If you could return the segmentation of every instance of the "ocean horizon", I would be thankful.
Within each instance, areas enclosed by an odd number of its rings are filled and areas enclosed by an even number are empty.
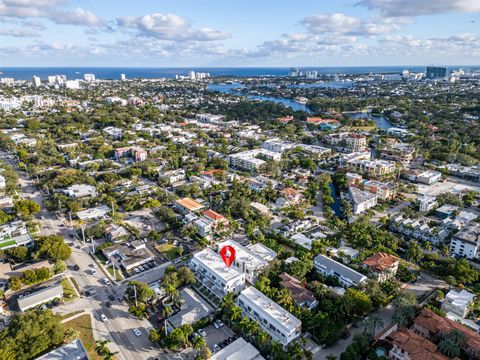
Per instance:
[[[126,75],[127,79],[138,78],[144,79],[167,78],[173,78],[177,75],[186,75],[191,70],[198,72],[208,72],[213,77],[225,76],[238,77],[272,76],[272,77],[287,76],[291,67],[73,67],[70,66],[66,67],[0,67],[0,77],[11,77],[18,80],[30,80],[34,75],[39,76],[42,80],[46,80],[49,75],[66,75],[68,79],[78,79],[83,78],[83,74],[88,73],[94,73],[97,79],[119,79],[121,73]],[[427,65],[423,66],[375,66],[309,67],[297,67],[302,70],[314,70],[321,74],[347,74],[351,75],[367,73],[398,73],[405,69],[414,72],[422,72],[426,70]],[[446,66],[451,70],[456,70],[461,68],[467,70],[480,70],[480,65],[470,65],[460,66]]]

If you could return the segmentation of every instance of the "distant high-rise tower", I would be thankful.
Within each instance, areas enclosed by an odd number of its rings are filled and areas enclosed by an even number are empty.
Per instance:
[[[88,82],[94,82],[95,80],[95,75],[93,74],[84,74],[84,80]]]
[[[120,73],[120,79],[121,81],[125,81],[126,80],[126,76],[123,72],[121,75]]]
[[[41,81],[40,77],[34,75],[32,78],[32,85],[35,87],[37,87],[41,86]]]
[[[443,79],[447,78],[448,74],[448,68],[446,67],[440,67],[428,66],[426,72],[426,78],[429,79]]]
[[[296,77],[300,76],[300,73],[298,68],[290,68],[289,75],[291,77]]]

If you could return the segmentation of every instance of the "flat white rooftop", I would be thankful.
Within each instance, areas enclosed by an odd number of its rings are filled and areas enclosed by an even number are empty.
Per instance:
[[[214,354],[210,359],[215,360],[264,360],[264,358],[254,346],[242,338],[239,338],[224,348],[220,351]]]
[[[284,309],[274,301],[252,286],[245,289],[240,293],[239,300],[243,299],[245,302],[245,299],[256,306],[255,310],[265,318],[269,318],[271,323],[276,327],[283,330],[287,333],[294,331],[297,327],[301,326],[301,321],[293,315]]]
[[[236,253],[235,262],[243,263],[250,268],[256,269],[269,264],[264,259],[258,256],[246,248],[236,242],[232,240],[227,240],[218,244],[218,250],[225,246],[231,246],[235,249]]]
[[[271,249],[260,243],[255,243],[257,244],[251,244],[247,246],[247,250],[248,249],[256,255],[261,257],[262,258],[267,261],[270,261],[276,258],[277,254],[276,252]]]
[[[194,254],[193,259],[197,261],[207,268],[217,276],[225,281],[229,281],[234,279],[243,275],[237,270],[231,266],[230,268],[227,268],[220,255],[209,248],[203,250]]]

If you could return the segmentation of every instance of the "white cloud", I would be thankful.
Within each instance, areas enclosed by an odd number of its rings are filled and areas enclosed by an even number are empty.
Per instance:
[[[85,10],[81,8],[77,8],[72,11],[61,11],[55,12],[51,15],[51,19],[58,24],[78,25],[91,26],[101,26],[103,23],[103,21],[93,13],[89,11]]]
[[[63,8],[65,7],[62,6],[67,4],[67,0],[0,0],[0,16],[4,17],[23,18],[46,18],[58,24],[90,26],[100,26],[104,23],[101,19],[91,12],[81,8],[77,8],[72,10]]]
[[[16,28],[6,29],[0,28],[0,36],[21,37],[41,37],[38,33],[31,30],[26,29]]]
[[[356,18],[345,15],[346,14],[337,13],[335,14],[323,14],[310,16],[302,20],[301,24],[308,30],[312,33],[320,33],[329,32],[342,33],[347,32],[352,29],[356,27],[360,24],[360,20]]]
[[[174,14],[164,14],[156,13],[138,17],[125,17],[117,19],[117,23],[120,28],[133,29],[138,30],[140,34],[164,40],[183,41],[206,41],[223,40],[232,37],[230,33],[225,32],[208,28],[192,29],[191,24],[181,17]]]
[[[382,15],[390,17],[405,16],[431,15],[436,14],[452,12],[464,12],[469,13],[480,12],[480,0],[361,0],[358,4],[373,10],[379,10]]]

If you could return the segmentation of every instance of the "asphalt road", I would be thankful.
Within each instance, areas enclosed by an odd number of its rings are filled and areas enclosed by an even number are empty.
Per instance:
[[[70,313],[81,309],[92,315],[92,325],[95,339],[110,339],[109,348],[115,352],[119,352],[116,357],[122,360],[152,359],[156,358],[169,359],[179,359],[176,355],[162,353],[162,350],[152,344],[147,336],[152,326],[147,320],[140,320],[132,316],[129,312],[126,303],[119,303],[118,298],[126,291],[127,283],[106,285],[102,281],[105,276],[96,265],[97,273],[92,275],[89,270],[94,262],[88,253],[89,246],[83,247],[81,240],[76,240],[74,244],[79,245],[80,249],[75,246],[72,247],[72,255],[66,263],[70,266],[76,264],[80,267],[78,271],[69,270],[69,275],[75,278],[81,290],[92,289],[97,293],[91,297],[82,297],[73,302],[56,307],[54,311],[63,314]],[[20,197],[32,199],[42,205],[42,211],[36,216],[41,225],[40,233],[45,235],[60,234],[70,242],[69,234],[70,230],[68,221],[63,218],[58,218],[55,213],[47,211],[43,205],[43,194],[35,188],[32,180],[26,178],[25,173],[19,172]],[[156,278],[157,280],[163,276],[164,270],[157,268],[158,272],[154,271],[145,275],[151,280]],[[112,305],[109,309],[105,304],[110,294],[115,296],[116,300],[112,301]],[[138,337],[132,332],[137,327],[143,334]],[[107,321],[103,322],[100,318],[101,313],[106,315]],[[14,166],[14,162],[9,162]]]
[[[406,291],[414,292],[418,300],[438,288],[445,288],[449,286],[444,281],[429,274],[422,272],[420,272],[421,278],[419,278],[415,284],[408,284],[405,288]],[[327,355],[332,354],[339,358],[341,353],[345,351],[348,345],[352,343],[354,336],[364,332],[362,325],[351,329],[351,336],[346,339],[341,339],[331,346],[327,348],[317,350],[314,354],[314,359],[318,360],[322,360],[326,359]],[[376,328],[375,335],[377,336],[385,330],[390,328],[393,324],[392,318],[394,313],[394,308],[392,305],[388,305],[387,307],[380,309],[375,312],[382,320],[384,326]]]

